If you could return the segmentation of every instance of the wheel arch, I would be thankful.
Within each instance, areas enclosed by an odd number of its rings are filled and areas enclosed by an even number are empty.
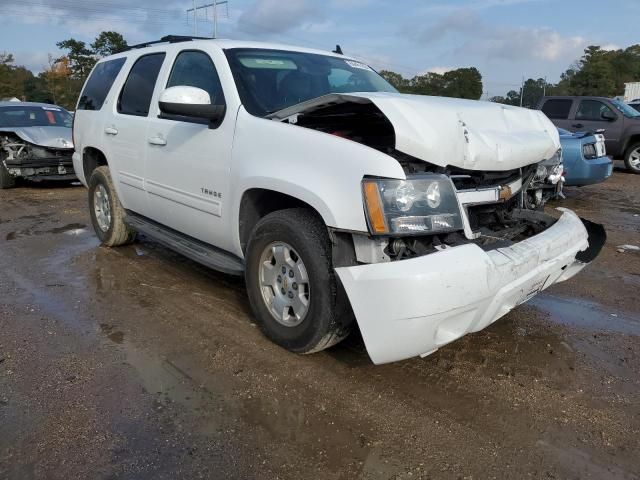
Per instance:
[[[280,189],[276,189],[256,186],[244,190],[239,202],[237,231],[241,249],[244,255],[251,232],[260,219],[273,212],[290,208],[305,208],[312,211],[321,218],[326,226],[332,225],[334,220],[326,204],[314,195],[310,194],[305,195],[286,193]]]
[[[93,172],[98,166],[108,166],[108,163],[106,157],[103,152],[99,149],[94,147],[84,147],[82,154],[82,160],[83,174],[86,181],[88,183]]]

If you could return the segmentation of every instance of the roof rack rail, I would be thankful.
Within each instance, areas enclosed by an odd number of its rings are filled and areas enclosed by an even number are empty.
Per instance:
[[[176,43],[189,41],[196,40],[210,40],[213,38],[209,37],[186,36],[174,35],[168,35],[163,37],[159,40],[147,42],[129,46],[121,50],[122,52],[140,48],[144,48],[150,46],[162,43]]]

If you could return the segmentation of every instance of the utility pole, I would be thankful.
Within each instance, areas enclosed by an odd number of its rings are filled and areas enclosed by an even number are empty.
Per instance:
[[[546,88],[547,82],[547,78],[545,75],[544,79],[543,90],[543,97],[547,96],[546,95]]]
[[[196,37],[198,34],[198,16],[197,14],[198,10],[203,9],[205,10],[205,18],[207,18],[206,12],[208,8],[213,8],[213,38],[217,38],[218,30],[218,6],[223,5],[228,5],[228,0],[215,0],[211,3],[199,6],[196,6],[196,0],[193,0],[193,7],[186,10],[188,16],[189,12],[194,12],[194,33]]]
[[[523,75],[522,80],[520,96],[520,107],[522,107],[523,103],[524,86],[525,82],[524,77]]]

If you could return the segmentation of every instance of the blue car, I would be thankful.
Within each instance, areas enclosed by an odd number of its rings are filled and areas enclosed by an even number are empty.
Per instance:
[[[599,133],[589,133],[581,132],[573,133],[563,129],[558,129],[563,152],[564,177],[566,186],[583,186],[602,182],[611,176],[613,169],[613,162],[606,154],[604,136]]]

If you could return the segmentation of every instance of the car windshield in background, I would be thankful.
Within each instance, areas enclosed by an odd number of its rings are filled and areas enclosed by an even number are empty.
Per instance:
[[[228,49],[226,53],[242,101],[245,107],[251,114],[263,117],[269,114],[308,100],[332,93],[367,92],[398,92],[391,85],[366,64],[345,58],[291,51],[256,49]]]
[[[640,117],[640,112],[639,112],[633,108],[626,104],[618,100],[611,100],[612,104],[621,112],[626,116],[632,118]]]
[[[72,123],[72,118],[71,114],[62,108],[43,106],[25,106],[15,105],[17,106],[0,107],[0,128],[47,126],[71,127]]]

